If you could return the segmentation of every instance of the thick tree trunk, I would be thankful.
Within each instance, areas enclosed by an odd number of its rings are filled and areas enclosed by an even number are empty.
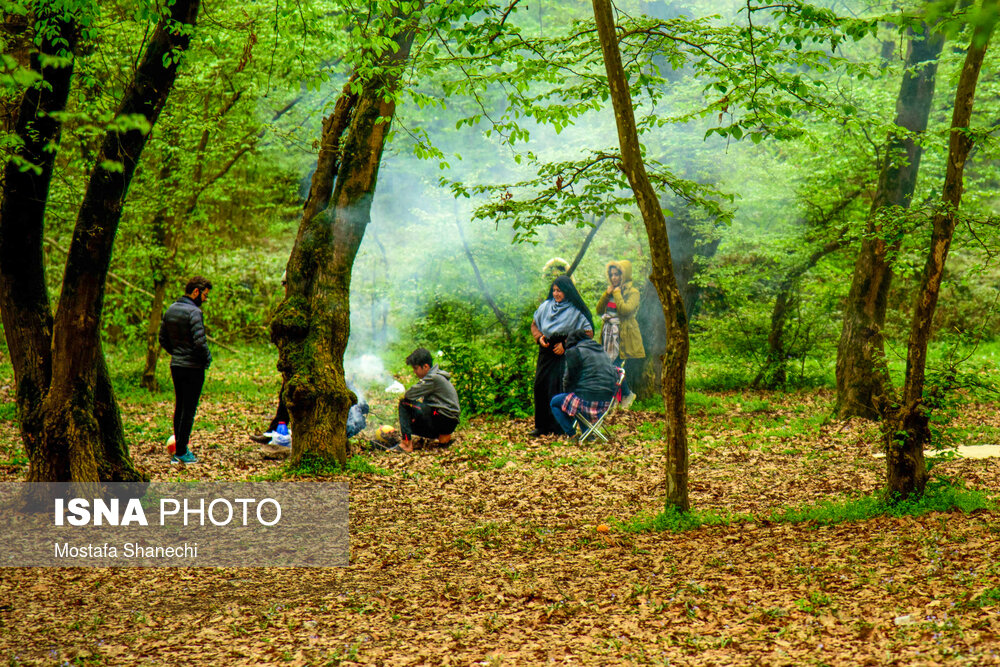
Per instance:
[[[272,340],[279,349],[279,367],[285,384],[283,396],[291,416],[293,439],[292,462],[300,461],[305,454],[346,463],[347,453],[346,422],[349,410],[357,397],[345,386],[343,358],[350,332],[350,288],[352,267],[368,223],[383,149],[395,108],[393,96],[415,35],[411,24],[394,37],[398,50],[385,54],[380,74],[362,82],[360,92],[352,92],[353,80],[346,85],[332,115],[324,121],[319,158],[293,250],[288,263],[286,295],[271,324]]]
[[[837,392],[836,413],[842,418],[857,416],[873,419],[880,417],[882,396],[889,380],[884,355],[883,329],[892,274],[889,257],[900,245],[891,223],[899,216],[892,208],[908,209],[916,183],[922,150],[917,140],[926,129],[934,91],[938,56],[943,48],[944,36],[925,27],[920,35],[911,30],[903,78],[897,100],[896,126],[906,131],[889,135],[877,189],[868,218],[865,238],[857,259],[845,308],[836,366]]]
[[[15,369],[24,438],[29,459],[28,480],[97,482],[104,476],[113,481],[142,479],[128,455],[114,394],[104,362],[99,335],[99,324],[111,251],[127,189],[146,138],[140,131],[107,133],[81,207],[69,252],[56,316],[53,321],[45,290],[44,269],[41,260],[44,215],[54,153],[44,148],[58,141],[59,125],[50,112],[63,107],[73,71],[69,67],[42,72],[46,84],[26,92],[19,114],[18,135],[25,141],[21,156],[39,166],[41,171],[19,171],[15,162],[8,164],[0,226],[0,302]],[[179,53],[186,49],[190,39],[188,30],[197,15],[199,0],[178,0],[158,25],[132,83],[128,87],[116,115],[141,114],[154,125],[175,78]],[[51,37],[63,46],[75,44],[76,26],[57,15],[49,18],[63,34]],[[43,53],[57,53],[55,44],[42,44]],[[105,167],[110,160],[121,164],[120,172]]]
[[[51,377],[51,355],[52,315],[45,279],[43,248],[45,210],[56,154],[47,147],[59,144],[61,125],[57,118],[68,98],[73,70],[71,62],[61,67],[51,66],[51,57],[74,52],[79,28],[74,20],[56,12],[39,14],[37,20],[54,28],[44,32],[39,51],[30,57],[31,68],[42,77],[43,82],[28,89],[23,95],[16,115],[15,132],[22,142],[15,155],[5,166],[2,201],[0,205],[0,309],[15,379],[17,405],[22,438],[29,460],[38,460],[42,452],[41,438],[43,417],[42,405]],[[22,165],[35,165],[26,170]]]
[[[622,157],[622,167],[628,178],[646,227],[652,263],[652,273],[650,277],[662,304],[667,333],[667,345],[663,356],[662,393],[665,412],[666,504],[682,511],[689,511],[685,389],[686,364],[689,350],[687,316],[674,273],[664,213],[646,172],[636,128],[631,97],[618,45],[614,18],[610,0],[593,0],[595,21],[601,44],[616,121]]]
[[[964,168],[974,140],[966,131],[969,127],[978,79],[994,24],[990,22],[987,27],[978,27],[969,46],[956,91],[942,204],[933,218],[931,241],[923,273],[922,283],[915,300],[908,343],[906,376],[899,408],[887,414],[883,430],[887,457],[887,487],[890,492],[901,497],[922,493],[927,480],[923,449],[931,441],[928,417],[923,404],[927,348],[941,283],[962,196]]]

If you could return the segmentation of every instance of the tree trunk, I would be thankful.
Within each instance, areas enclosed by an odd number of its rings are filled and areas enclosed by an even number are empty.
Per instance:
[[[600,220],[596,221],[588,233],[584,241],[566,272],[566,276],[571,276],[582,260],[596,234],[607,218],[606,214],[601,216]]]
[[[51,354],[52,314],[45,281],[43,246],[45,210],[56,154],[46,147],[59,144],[61,124],[56,117],[64,109],[69,93],[72,75],[72,60],[64,66],[45,65],[47,58],[74,51],[78,38],[78,26],[72,18],[54,11],[40,13],[36,20],[53,26],[54,30],[44,32],[39,51],[30,57],[31,66],[42,78],[42,82],[28,89],[22,96],[16,117],[15,132],[22,142],[13,159],[7,163],[4,171],[3,198],[0,204],[0,311],[15,378],[17,406],[22,438],[29,460],[37,460],[42,451],[41,440],[43,416],[42,405],[51,377]],[[19,163],[34,165],[34,169],[22,169]]]
[[[622,167],[628,178],[646,227],[652,263],[652,273],[650,277],[662,304],[667,333],[667,345],[663,356],[662,391],[665,414],[666,504],[682,511],[689,511],[685,389],[685,376],[689,345],[686,313],[674,273],[664,215],[657,196],[646,173],[635,123],[632,100],[617,41],[616,28],[610,0],[593,0],[596,25],[601,44],[616,121],[622,158]]]
[[[18,134],[24,141],[20,157],[41,167],[21,172],[15,160],[7,165],[0,225],[0,304],[15,372],[23,436],[29,460],[28,481],[125,481],[143,478],[129,458],[113,389],[109,380],[99,336],[99,326],[106,279],[113,243],[129,183],[147,136],[138,131],[107,133],[86,191],[70,247],[57,312],[53,321],[46,293],[42,255],[43,223],[54,154],[44,148],[57,143],[60,127],[51,114],[64,106],[73,70],[41,68],[45,83],[26,92],[19,112]],[[189,31],[176,28],[192,26],[199,6],[198,0],[178,0],[158,25],[135,76],[127,88],[116,115],[141,114],[154,124],[175,78],[178,58],[190,41]],[[56,43],[74,46],[76,29],[71,19],[57,15],[44,17],[60,28],[52,44],[43,41],[42,53],[57,53]],[[120,172],[106,168],[110,160],[121,164]]]
[[[647,399],[661,394],[661,383],[663,355],[666,349],[666,326],[663,308],[654,285],[647,279],[642,287],[640,295],[640,306],[636,316],[642,337],[644,349],[646,355],[637,378],[627,377],[630,388],[639,399]]]
[[[991,21],[987,26],[977,26],[967,53],[956,91],[942,204],[933,218],[931,241],[923,273],[922,283],[915,300],[908,342],[906,376],[899,409],[888,411],[883,429],[887,466],[887,486],[890,493],[902,497],[922,493],[928,478],[923,453],[924,448],[930,441],[929,419],[923,404],[927,348],[944,270],[962,196],[964,168],[974,140],[966,131],[969,127],[977,84],[990,36],[995,24]]]
[[[865,237],[857,259],[845,308],[836,366],[837,392],[836,413],[842,418],[857,416],[872,419],[879,418],[881,397],[888,383],[888,372],[884,357],[883,329],[892,272],[888,257],[899,248],[900,236],[888,226],[898,215],[892,208],[908,209],[914,191],[923,147],[913,138],[926,130],[935,84],[937,61],[944,43],[944,36],[924,25],[921,34],[915,34],[911,28],[904,73],[898,97],[895,124],[906,132],[890,132],[877,187],[868,218]]]
[[[154,289],[150,315],[146,333],[146,356],[144,369],[140,383],[141,387],[153,392],[157,391],[159,387],[156,377],[156,368],[160,349],[158,334],[163,314],[167,281],[165,271],[159,271],[153,279]]]
[[[345,87],[332,115],[324,120],[319,158],[293,250],[288,263],[286,297],[279,306],[271,326],[272,340],[279,349],[279,366],[285,385],[283,396],[291,416],[293,451],[290,459],[297,463],[305,454],[346,463],[347,453],[346,422],[349,409],[357,399],[344,383],[343,358],[350,332],[350,286],[353,263],[368,223],[382,153],[395,107],[393,95],[414,38],[414,25],[407,25],[394,38],[398,50],[383,56],[377,75],[360,83],[360,92],[351,91],[360,80],[354,77]]]
[[[459,236],[465,252],[466,256],[470,263],[479,287],[484,299],[490,307],[502,328],[508,341],[512,340],[512,333],[506,316],[496,303],[482,277],[477,264],[465,237],[464,232],[456,210],[456,216],[455,221]]]

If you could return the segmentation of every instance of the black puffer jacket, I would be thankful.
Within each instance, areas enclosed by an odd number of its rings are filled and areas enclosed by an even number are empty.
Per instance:
[[[576,393],[581,399],[589,401],[609,401],[614,393],[618,377],[613,365],[601,345],[587,336],[582,329],[570,333],[566,340],[565,367],[563,382],[563,391]]]
[[[168,308],[163,317],[159,333],[159,343],[171,356],[171,367],[208,368],[213,360],[207,344],[207,336],[201,310],[189,296],[182,296]]]

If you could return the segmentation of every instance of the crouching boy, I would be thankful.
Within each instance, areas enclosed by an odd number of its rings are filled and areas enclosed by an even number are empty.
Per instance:
[[[403,451],[413,452],[412,436],[416,435],[436,440],[442,447],[450,444],[451,436],[459,422],[460,408],[456,391],[449,379],[451,375],[433,364],[431,353],[426,348],[418,348],[406,358],[406,364],[412,367],[420,381],[408,389],[399,403],[399,421],[402,440],[399,446]]]

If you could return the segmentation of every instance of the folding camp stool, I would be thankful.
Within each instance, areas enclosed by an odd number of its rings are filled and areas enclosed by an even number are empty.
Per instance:
[[[621,388],[625,378],[625,372],[623,368],[615,366],[617,377],[615,388],[609,408],[603,413],[592,423],[578,410],[575,416],[580,425],[581,431],[578,442],[582,444],[589,438],[596,436],[605,442],[609,442],[609,437],[605,431],[601,428],[603,423],[608,416],[615,408],[621,404],[622,398]]]

